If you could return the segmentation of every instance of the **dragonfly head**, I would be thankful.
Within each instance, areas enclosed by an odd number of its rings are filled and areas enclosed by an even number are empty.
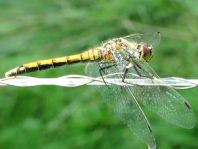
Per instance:
[[[142,42],[138,44],[137,49],[139,53],[139,58],[142,60],[149,61],[151,59],[152,55],[152,46],[146,43]]]

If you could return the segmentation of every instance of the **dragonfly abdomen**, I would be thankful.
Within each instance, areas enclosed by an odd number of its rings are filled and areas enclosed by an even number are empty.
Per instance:
[[[60,67],[58,66],[68,65],[76,63],[91,61],[95,61],[101,59],[101,53],[99,48],[93,48],[95,49],[91,49],[79,54],[68,56],[61,57],[57,58],[53,58],[45,60],[41,60],[24,64],[9,71],[5,73],[5,76],[8,77],[15,76],[17,75],[26,73],[31,72],[48,69],[51,68]]]

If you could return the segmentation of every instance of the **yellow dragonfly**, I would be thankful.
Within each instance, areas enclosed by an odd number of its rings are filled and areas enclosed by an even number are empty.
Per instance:
[[[106,78],[119,78],[127,84],[122,86],[116,85],[98,86],[103,97],[105,103],[107,103],[112,109],[119,119],[123,121],[136,136],[148,145],[148,147],[153,149],[156,148],[155,140],[151,126],[140,104],[143,105],[164,119],[175,125],[185,128],[192,128],[195,124],[195,118],[191,107],[187,100],[172,88],[167,86],[144,86],[136,85],[128,86],[126,80],[141,77],[153,79],[154,78],[159,78],[152,68],[147,63],[153,55],[153,49],[159,44],[160,38],[160,32],[153,32],[155,33],[138,34],[134,34],[127,36],[110,40],[106,42],[99,47],[93,48],[79,54],[57,58],[53,58],[45,60],[41,60],[21,65],[5,73],[5,77],[9,77],[34,71],[43,70],[50,68],[55,68],[60,66],[83,62],[89,62],[86,68],[86,72],[93,77],[102,77],[104,82]],[[117,74],[113,76],[105,77],[102,76],[108,76],[108,74]]]

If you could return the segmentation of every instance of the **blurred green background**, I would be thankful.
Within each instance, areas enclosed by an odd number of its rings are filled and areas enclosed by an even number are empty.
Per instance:
[[[160,46],[156,49],[155,54],[150,64],[161,77],[177,76],[187,78],[197,78],[198,74],[198,15],[198,0],[106,0],[100,0],[96,1],[88,0],[44,0],[40,1],[28,0],[0,0],[0,56],[1,60],[0,69],[1,77],[3,77],[5,72],[10,69],[27,62],[35,60],[61,56],[78,53],[86,49],[100,45],[105,40],[133,33],[142,32],[160,31],[162,35]],[[0,149],[63,149],[78,148],[123,149],[134,148],[147,149],[146,145],[132,135],[128,128],[117,119],[103,102],[99,93],[90,86],[86,86],[74,88],[68,88],[49,86],[41,86],[37,87],[22,88],[12,87],[1,87],[0,96]],[[161,119],[154,114],[148,111],[147,114],[153,128],[156,138],[158,148],[163,149],[189,149],[198,148],[198,123],[192,130],[186,130],[172,125]],[[68,74],[84,74],[85,63],[77,65],[28,74],[37,77],[56,77]],[[198,116],[198,103],[197,99],[198,95],[197,89],[182,90],[178,91],[188,99],[194,110],[196,117]]]

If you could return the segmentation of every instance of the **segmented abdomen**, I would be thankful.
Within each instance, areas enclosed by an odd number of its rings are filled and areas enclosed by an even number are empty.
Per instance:
[[[93,48],[95,49],[91,49],[79,54],[68,56],[61,57],[57,58],[53,58],[45,60],[41,60],[24,64],[11,70],[6,73],[5,74],[6,77],[16,76],[16,75],[41,70],[50,69],[48,68],[53,68],[65,65],[69,65],[70,64],[83,62],[92,61],[100,60],[102,57],[101,51],[100,48]]]

